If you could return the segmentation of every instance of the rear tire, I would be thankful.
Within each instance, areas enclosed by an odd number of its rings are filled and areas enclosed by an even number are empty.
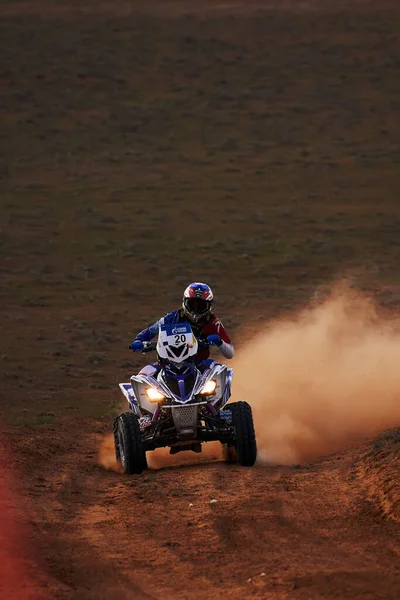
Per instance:
[[[138,419],[133,413],[126,412],[119,416],[114,423],[114,438],[116,451],[116,455],[120,460],[124,473],[129,475],[134,474],[141,474],[147,467],[146,453],[143,446]]]
[[[227,406],[232,412],[232,423],[235,429],[236,438],[235,442],[236,458],[237,464],[244,466],[252,466],[255,464],[257,455],[257,447],[252,412],[250,405],[246,402],[240,401],[231,404]]]

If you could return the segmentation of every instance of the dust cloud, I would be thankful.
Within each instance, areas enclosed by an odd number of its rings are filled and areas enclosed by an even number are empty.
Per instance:
[[[123,473],[120,461],[119,463],[116,458],[114,442],[114,437],[112,433],[101,437],[98,453],[98,462],[101,466],[107,470],[115,471],[119,473]]]
[[[239,351],[233,362],[235,370],[232,400],[246,400],[252,405],[255,422],[260,463],[291,464],[304,462],[343,448],[351,442],[367,437],[387,428],[400,426],[400,315],[388,314],[369,297],[341,283],[322,301],[313,301],[308,308],[290,318],[281,319],[271,323]]]
[[[247,400],[252,406],[255,421],[258,449],[258,463],[289,464],[303,463],[337,450],[341,450],[354,441],[371,436],[387,428],[400,426],[400,314],[385,311],[369,297],[345,284],[340,284],[323,300],[313,299],[308,308],[292,316],[267,323],[264,329],[238,350],[234,360],[228,363],[235,368],[232,400]],[[166,448],[147,453],[149,468],[156,469],[198,462],[204,458],[221,459],[221,445],[217,443],[203,445],[203,453],[184,452],[171,456]],[[120,466],[115,459],[113,435],[103,438],[99,454],[99,463],[106,468],[121,472]]]
[[[197,464],[205,460],[209,461],[213,459],[216,460],[222,458],[222,445],[218,442],[210,442],[202,445],[202,452],[198,454],[191,451],[184,451],[174,455],[169,455],[169,448],[159,448],[146,454],[148,465],[150,469],[157,470],[175,466]],[[98,463],[107,470],[111,470],[119,473],[123,473],[122,467],[120,462],[116,460],[113,434],[109,434],[101,437],[98,454]]]

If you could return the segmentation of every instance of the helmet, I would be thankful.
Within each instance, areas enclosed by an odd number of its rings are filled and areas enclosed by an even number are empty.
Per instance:
[[[199,282],[194,282],[188,286],[184,292],[182,305],[184,312],[191,322],[196,323],[211,313],[212,308],[213,294],[211,289],[207,284]]]

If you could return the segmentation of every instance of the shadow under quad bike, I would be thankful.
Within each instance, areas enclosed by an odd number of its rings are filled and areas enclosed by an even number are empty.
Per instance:
[[[201,452],[203,442],[220,441],[223,446],[223,454],[226,461],[245,466],[254,466],[257,454],[256,440],[251,407],[247,402],[242,401],[226,404],[230,398],[233,369],[212,361],[195,365],[194,358],[198,350],[198,342],[188,322],[159,326],[158,342],[144,342],[142,353],[157,350],[160,370],[153,375],[133,375],[128,383],[120,383],[119,387],[128,401],[130,411],[122,414],[114,420],[113,427],[116,456],[120,461],[125,474],[141,474],[147,467],[146,452],[162,447],[170,447],[171,454],[183,451]]]

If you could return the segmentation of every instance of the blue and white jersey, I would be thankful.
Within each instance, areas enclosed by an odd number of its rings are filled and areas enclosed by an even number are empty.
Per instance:
[[[225,358],[232,358],[234,354],[234,349],[231,341],[226,331],[219,318],[212,314],[206,316],[205,322],[200,322],[195,324],[190,323],[194,334],[198,340],[200,335],[207,337],[209,334],[216,334],[220,336],[222,343],[219,349]],[[135,339],[145,342],[150,341],[157,336],[161,325],[169,325],[186,322],[190,322],[182,309],[180,309],[167,313],[163,317],[147,328],[138,333]],[[208,358],[210,354],[209,346],[200,348],[196,356],[196,361],[199,362]]]
[[[136,339],[143,341],[151,341],[158,333],[160,325],[164,325],[173,324],[181,322],[187,321],[181,310],[176,310],[168,313],[149,327],[143,330],[137,334]]]

